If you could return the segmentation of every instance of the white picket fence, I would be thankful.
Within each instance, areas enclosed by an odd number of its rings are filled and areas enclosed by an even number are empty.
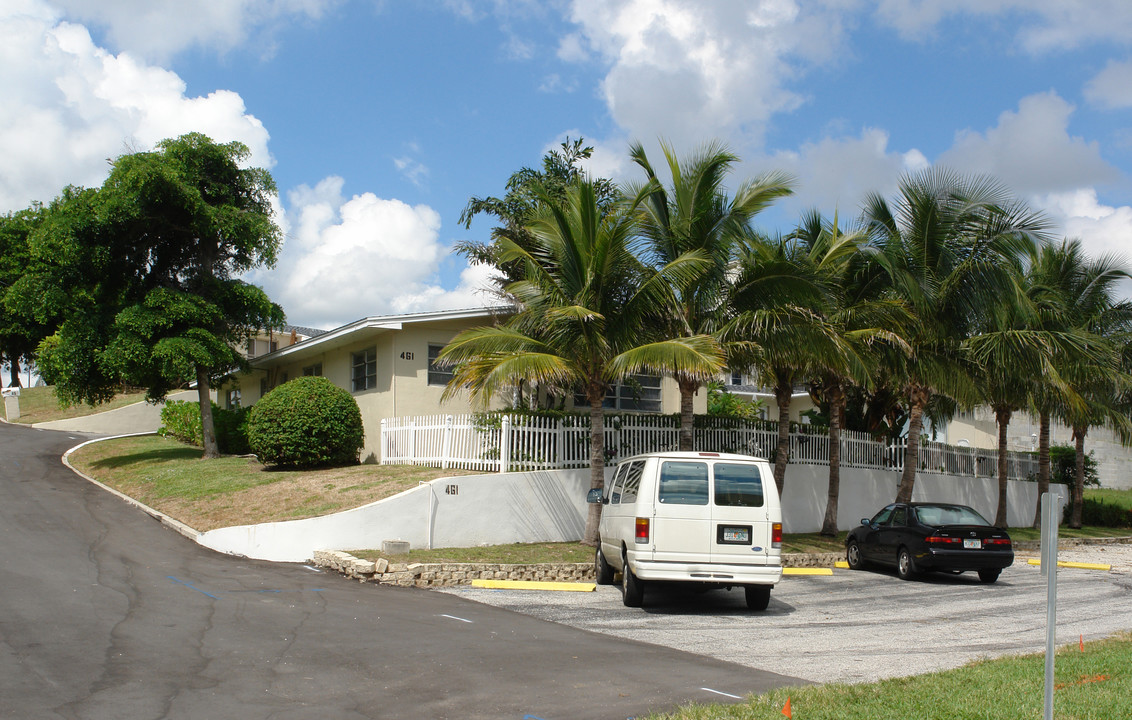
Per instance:
[[[587,417],[569,416],[561,418],[508,415],[482,416],[468,414],[391,418],[381,420],[381,464],[407,464],[501,472],[540,469],[563,469],[589,466],[590,427]],[[670,416],[618,416],[608,417],[604,433],[607,463],[644,452],[675,450],[679,445],[679,422]],[[698,451],[727,452],[770,457],[777,446],[777,430],[770,426],[709,418],[695,429],[693,445]],[[921,442],[919,472],[990,478],[997,475],[997,450],[960,447],[933,442]],[[868,433],[843,430],[840,441],[840,466],[903,471],[905,440],[890,443],[875,441]],[[790,464],[829,464],[828,431],[822,427],[797,426],[790,434]],[[1037,457],[1029,453],[1009,452],[1007,477],[1020,480],[1037,473]]]

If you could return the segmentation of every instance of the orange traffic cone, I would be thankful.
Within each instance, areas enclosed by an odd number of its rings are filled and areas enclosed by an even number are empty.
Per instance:
[[[788,695],[786,702],[781,711],[782,714],[787,718],[792,718],[791,704],[791,700]]]

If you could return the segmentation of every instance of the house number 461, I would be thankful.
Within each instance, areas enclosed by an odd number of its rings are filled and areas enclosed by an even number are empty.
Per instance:
[[[445,495],[459,495],[459,486],[454,484],[450,484],[445,486]]]
[[[404,360],[414,360],[414,353],[410,351],[405,351],[400,354],[400,358]]]

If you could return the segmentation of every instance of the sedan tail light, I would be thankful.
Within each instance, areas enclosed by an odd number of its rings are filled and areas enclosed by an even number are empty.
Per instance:
[[[782,523],[772,523],[772,548],[781,548],[782,544]]]
[[[643,518],[637,517],[635,523],[635,542],[639,544],[647,544],[650,539],[650,526],[648,518]]]
[[[935,535],[933,535],[926,538],[925,542],[929,544],[960,544],[963,539],[956,537],[950,537]]]
[[[984,546],[990,545],[1001,546],[1006,546],[1008,547],[1012,545],[1010,538],[989,538],[983,540]]]

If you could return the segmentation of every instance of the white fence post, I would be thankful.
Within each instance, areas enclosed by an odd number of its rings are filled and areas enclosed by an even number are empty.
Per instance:
[[[451,457],[451,450],[453,426],[453,416],[448,414],[445,418],[444,434],[442,442],[441,465],[441,469],[448,469]]]
[[[508,472],[509,468],[511,437],[511,418],[509,414],[502,417],[500,445],[500,461],[499,472],[504,473]]]

